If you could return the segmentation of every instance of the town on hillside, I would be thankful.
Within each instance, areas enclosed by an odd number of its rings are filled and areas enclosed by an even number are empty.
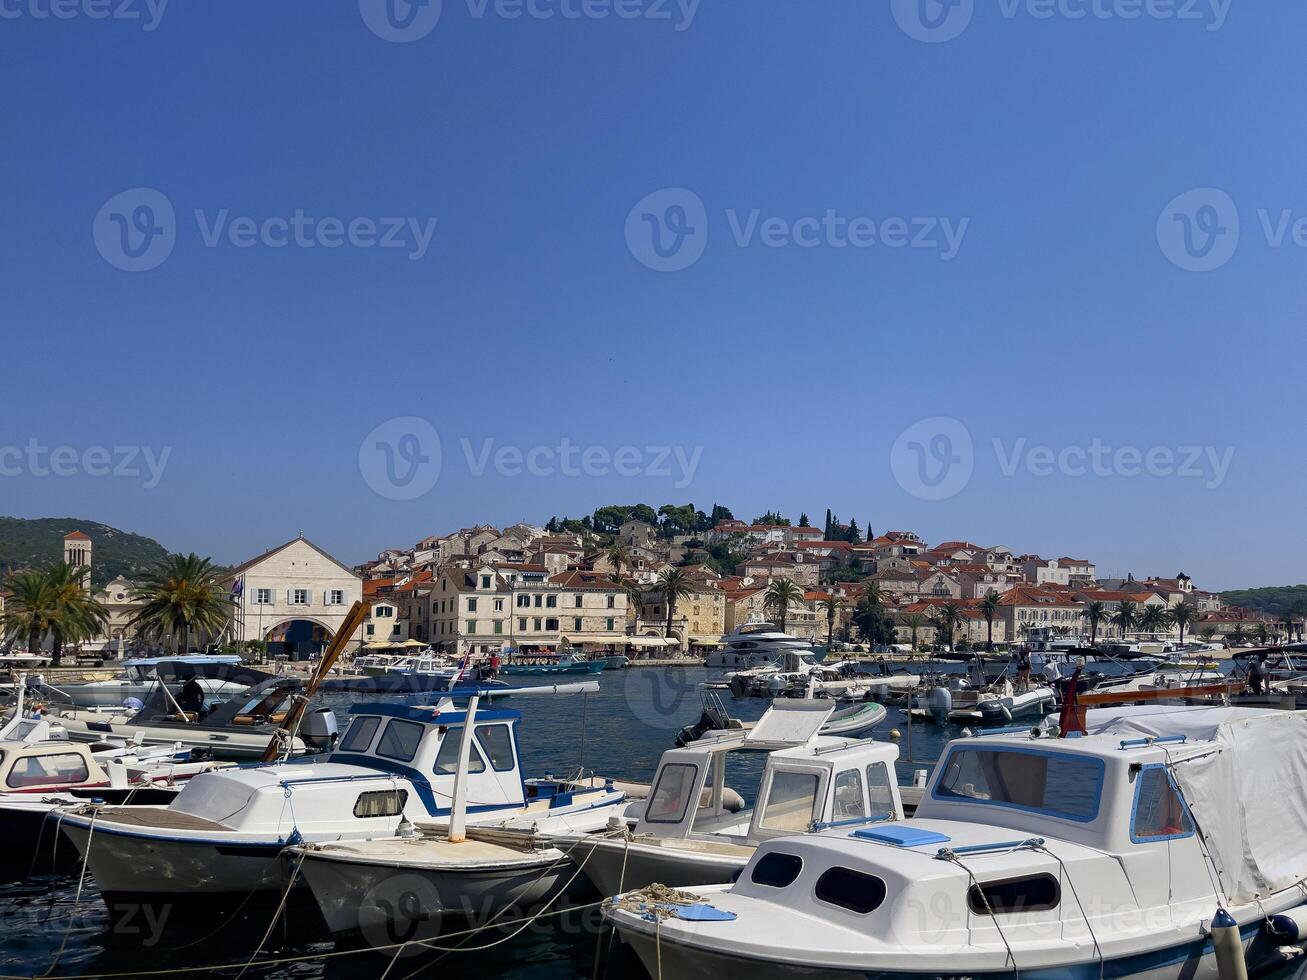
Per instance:
[[[1302,614],[1278,616],[1225,604],[1219,594],[1198,588],[1188,575],[1100,578],[1093,560],[1066,556],[1048,557],[959,539],[930,544],[910,530],[862,531],[828,513],[822,528],[770,513],[752,522],[739,521],[723,506],[706,515],[690,507],[602,507],[583,520],[551,519],[544,527],[522,522],[502,528],[486,524],[430,536],[406,548],[387,548],[374,559],[350,568],[302,535],[219,574],[220,590],[230,597],[230,612],[221,626],[184,639],[188,649],[216,646],[303,659],[323,650],[359,599],[367,604],[367,618],[351,644],[352,650],[418,646],[456,657],[568,650],[621,652],[635,660],[706,654],[749,623],[769,622],[802,640],[918,650],[1000,649],[1042,638],[1075,638],[1086,644],[1203,643],[1237,646],[1303,638]],[[107,615],[92,635],[80,638],[77,650],[98,653],[176,649],[178,637],[138,635],[139,611],[145,599],[139,584],[119,576],[94,592]],[[76,530],[64,538],[64,561],[89,575],[94,553],[92,537]]]

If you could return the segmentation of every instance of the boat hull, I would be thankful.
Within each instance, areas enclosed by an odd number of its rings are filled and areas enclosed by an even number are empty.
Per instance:
[[[880,971],[870,967],[849,969],[781,962],[735,955],[669,941],[665,931],[660,937],[651,924],[648,930],[618,927],[621,938],[630,945],[651,976],[675,977],[679,980],[717,980],[743,972],[751,980],[844,980],[863,980],[873,976],[877,980],[1101,980],[1102,976],[1117,980],[1220,980],[1216,960],[1210,941],[1199,941],[1100,963],[1095,958],[1081,963],[995,972],[966,972],[964,961],[954,958],[939,961],[937,970],[924,969],[920,972]],[[1250,940],[1257,934],[1257,926],[1244,930],[1249,974],[1284,960],[1275,958],[1274,951]],[[962,968],[962,973],[949,972]]]
[[[439,936],[445,922],[483,922],[511,907],[528,910],[556,896],[575,874],[575,868],[557,856],[528,859],[489,867],[432,869],[391,862],[372,863],[326,857],[320,851],[289,852],[284,861],[308,884],[330,931],[337,936],[360,938],[375,945],[397,943]]]
[[[597,674],[603,672],[607,665],[606,659],[561,665],[513,665],[502,667],[499,674],[506,676],[579,675]]]
[[[673,887],[729,883],[748,862],[752,849],[738,855],[721,855],[634,843],[628,846],[620,838],[582,838],[557,845],[567,851],[601,895],[609,896],[657,883]]]

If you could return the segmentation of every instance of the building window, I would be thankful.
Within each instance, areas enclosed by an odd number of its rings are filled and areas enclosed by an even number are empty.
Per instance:
[[[527,618],[518,618],[518,631],[527,631]]]
[[[309,605],[309,590],[305,589],[295,589],[291,590],[290,601],[291,605]]]
[[[345,594],[343,590],[330,590],[328,593],[328,605],[341,605],[345,604]]]
[[[493,620],[493,632],[496,634],[502,634],[503,630],[503,620],[499,619]]]
[[[372,614],[373,618],[391,618],[394,614],[394,608],[384,605],[378,605],[373,607]]]
[[[551,594],[546,597],[545,604],[547,608],[557,608],[557,595]]]
[[[470,635],[476,633],[476,627],[477,623],[476,620],[466,620],[466,632]]]
[[[482,575],[480,579],[482,589],[489,589],[491,586],[491,577],[488,575]]]
[[[494,600],[494,612],[502,612],[504,609],[504,600],[498,598]]]
[[[536,594],[534,597],[534,606],[538,608],[542,607],[543,603],[543,594]]]
[[[607,595],[607,608],[611,609],[615,608],[615,603],[616,597],[613,595]]]
[[[542,628],[542,622],[541,618],[537,617],[533,619],[533,629],[536,631],[540,631]]]
[[[365,635],[368,637],[372,637],[374,634],[374,629],[373,625],[369,624],[365,627]]]
[[[614,631],[615,627],[615,620],[611,617],[606,619],[606,631],[610,632]]]
[[[531,598],[529,595],[523,594],[518,594],[516,606],[520,608],[525,608],[530,606]]]
[[[469,597],[467,601],[467,612],[477,612],[477,599],[473,597]]]
[[[273,605],[273,590],[269,588],[259,588],[255,590],[255,605]]]
[[[583,596],[579,594],[575,597],[575,608],[582,608],[583,604]]]
[[[583,622],[581,618],[576,618],[572,621],[574,622],[574,631],[582,631],[583,627]]]

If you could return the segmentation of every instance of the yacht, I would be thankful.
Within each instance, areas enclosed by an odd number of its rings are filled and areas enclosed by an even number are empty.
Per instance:
[[[606,914],[652,973],[679,978],[883,977],[1136,977],[1151,980],[1211,980],[1240,977],[1283,963],[1284,948],[1307,938],[1307,759],[1296,749],[1307,741],[1307,714],[1253,709],[1155,707],[1090,710],[1080,738],[1000,734],[949,742],[913,818],[897,823],[781,838],[762,843],[734,884],[692,888],[674,897],[636,891],[615,898]]]
[[[743,625],[723,639],[724,646],[708,654],[705,663],[705,667],[737,670],[762,667],[780,660],[782,653],[816,654],[811,643],[780,631],[771,623],[760,622]]]
[[[226,680],[216,675],[216,667],[236,667],[242,662],[237,655],[187,655],[173,657],[128,659],[122,662],[120,677],[108,680],[56,685],[34,679],[34,685],[42,688],[48,696],[66,701],[76,707],[118,707],[132,697],[143,701],[155,690],[159,668],[176,675],[178,667],[185,667],[186,677],[174,676],[169,682],[170,689],[175,695],[189,676],[194,676],[208,697],[223,700],[246,688],[248,684]]]

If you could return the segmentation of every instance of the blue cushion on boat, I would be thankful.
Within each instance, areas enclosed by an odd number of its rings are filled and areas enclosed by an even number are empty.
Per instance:
[[[719,909],[707,904],[697,904],[693,905],[676,907],[676,913],[678,918],[689,921],[734,921],[737,917],[735,913]]]
[[[947,835],[902,825],[886,825],[877,827],[863,829],[852,832],[850,836],[875,842],[903,847],[912,847],[925,845],[948,843],[951,839]]]

